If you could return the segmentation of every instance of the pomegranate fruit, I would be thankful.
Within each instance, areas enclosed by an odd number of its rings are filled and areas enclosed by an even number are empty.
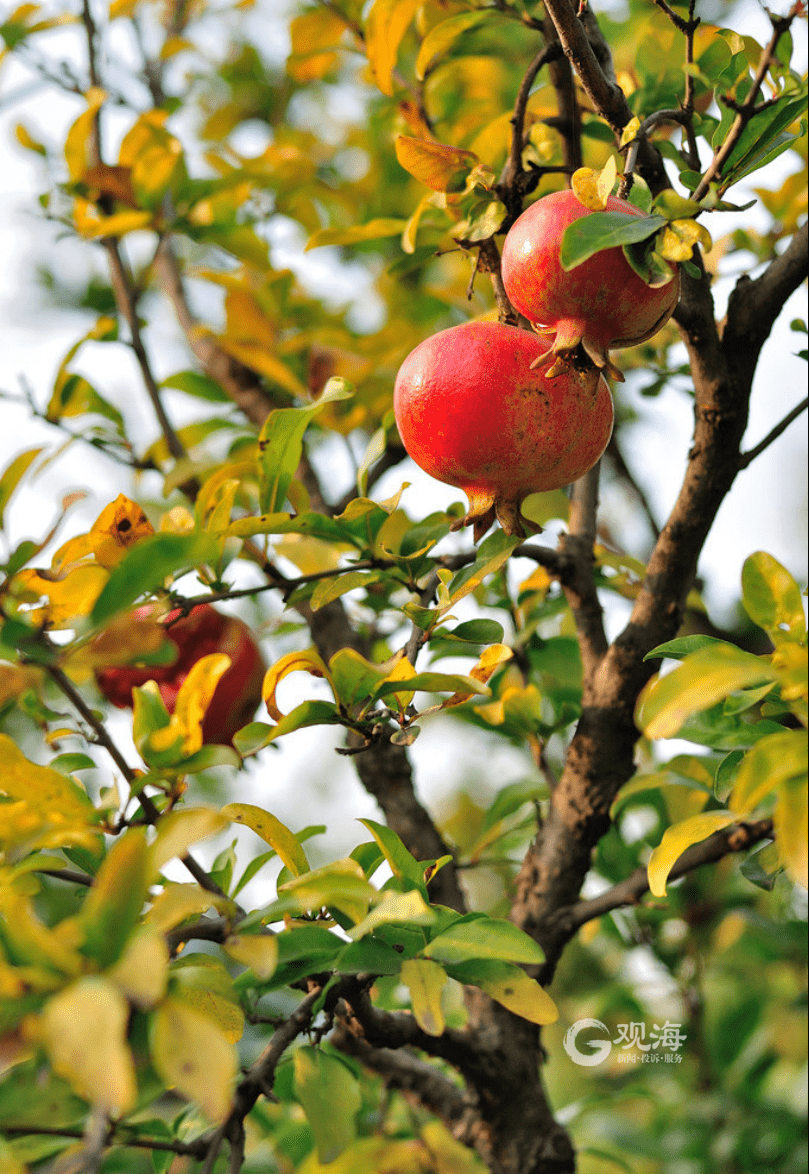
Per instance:
[[[477,541],[497,517],[507,534],[525,535],[520,505],[529,494],[559,488],[577,480],[597,462],[611,437],[613,421],[613,400],[605,380],[588,361],[571,366],[554,380],[532,366],[544,351],[541,341],[529,332],[496,323],[471,322],[439,332],[418,345],[403,362],[394,385],[394,413],[403,444],[415,463],[436,479],[463,489],[469,499],[469,511],[452,529],[471,524]]]
[[[220,679],[202,723],[203,743],[231,744],[234,733],[252,719],[261,699],[263,678],[266,668],[258,646],[249,627],[239,619],[222,614],[208,604],[195,606],[186,617],[176,610],[158,619],[160,623],[167,625],[166,636],[178,649],[173,664],[142,667],[123,665],[97,670],[96,677],[100,691],[110,703],[120,708],[132,708],[132,689],[151,680],[156,682],[166,708],[173,714],[179,689],[194,664],[204,656],[214,653],[224,653],[231,657],[231,664]],[[155,606],[147,604],[135,610],[132,619],[133,624],[155,624]]]
[[[580,344],[594,363],[622,381],[624,376],[609,362],[608,350],[632,346],[649,338],[663,326],[676,308],[680,287],[678,267],[672,265],[673,279],[664,286],[652,288],[633,270],[619,246],[603,250],[567,272],[562,267],[560,257],[561,240],[568,225],[592,213],[570,189],[544,196],[524,211],[506,235],[502,253],[502,277],[511,305],[533,323],[538,333],[554,337],[549,353],[550,376],[557,373]],[[617,197],[609,197],[605,211],[642,216],[640,209]]]

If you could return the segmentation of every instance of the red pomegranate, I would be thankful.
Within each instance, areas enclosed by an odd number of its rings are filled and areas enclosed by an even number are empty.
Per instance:
[[[176,610],[159,618],[167,627],[166,636],[177,647],[177,656],[172,664],[140,668],[124,665],[97,670],[96,677],[100,691],[109,702],[120,708],[132,707],[132,688],[153,680],[157,683],[162,699],[171,714],[174,710],[179,689],[194,664],[204,656],[215,653],[224,653],[231,657],[231,664],[220,679],[202,723],[203,743],[231,744],[234,733],[251,720],[261,699],[263,677],[266,669],[261,653],[249,627],[239,619],[222,614],[208,604],[196,606],[186,617]],[[147,604],[135,610],[132,617],[133,624],[155,624],[155,606]]]
[[[502,277],[510,302],[543,334],[554,336],[549,355],[563,361],[554,363],[549,372],[555,374],[580,343],[595,364],[622,381],[623,377],[609,362],[608,350],[632,346],[653,336],[671,316],[678,301],[680,284],[677,266],[672,266],[673,279],[663,287],[651,288],[632,269],[619,246],[603,250],[568,272],[562,268],[560,257],[561,240],[569,224],[592,213],[570,189],[544,196],[522,213],[505,238],[502,254]],[[622,199],[609,197],[605,211],[641,216],[643,212]]]
[[[597,462],[611,437],[613,421],[612,397],[605,380],[590,363],[571,365],[553,380],[531,365],[544,353],[541,341],[526,331],[495,323],[472,322],[439,332],[422,342],[404,361],[397,376],[394,393],[394,413],[403,444],[415,462],[437,480],[462,488],[469,498],[469,512],[453,528],[472,524],[477,541],[497,517],[507,534],[524,535],[520,504],[529,494],[559,488],[577,480]]]

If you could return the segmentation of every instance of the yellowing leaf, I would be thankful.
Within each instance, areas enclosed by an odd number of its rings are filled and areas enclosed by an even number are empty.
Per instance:
[[[61,772],[33,762],[26,758],[9,735],[0,734],[0,794],[4,794],[11,799],[19,799],[36,805],[66,825],[75,823],[84,826],[95,823],[97,818],[88,796],[74,780]]]
[[[231,658],[225,653],[214,653],[202,657],[195,662],[179,688],[172,718],[172,725],[177,725],[182,730],[184,738],[183,749],[188,757],[203,746],[202,722],[220,679],[231,666]]]
[[[55,579],[45,578],[33,569],[21,571],[15,580],[31,598],[38,599],[44,595],[48,602],[34,611],[34,615],[55,629],[71,628],[76,620],[90,613],[108,580],[108,572],[98,564],[88,563],[76,567],[62,578]]]
[[[619,147],[622,148],[626,146],[636,138],[641,124],[640,119],[635,115],[624,127],[619,140]]]
[[[485,9],[481,11],[463,12],[440,22],[429,31],[423,41],[416,62],[415,72],[418,79],[422,80],[431,69],[436,60],[442,57],[459,36],[475,27],[487,18],[488,13]]]
[[[177,988],[173,995],[185,1004],[209,1018],[220,1030],[229,1043],[237,1043],[244,1033],[244,1015],[239,1005],[216,989],[193,981],[184,983]],[[180,971],[181,979],[186,972]]]
[[[655,251],[666,260],[673,262],[681,262],[691,258],[695,246],[699,245],[705,252],[709,252],[713,246],[711,237],[707,230],[694,219],[673,221],[659,232]]]
[[[88,976],[80,979],[48,1001],[41,1015],[42,1038],[55,1072],[68,1080],[76,1092],[97,1107],[113,1115],[120,1115],[133,1105],[136,1094],[136,1081],[133,1061],[126,1039],[129,1011],[128,1002],[114,984],[102,977]]]
[[[807,806],[809,799],[807,792],[807,778],[784,780],[779,786],[774,818],[774,825],[779,858],[794,879],[805,888],[809,888],[809,866],[807,860],[807,839],[809,832],[807,821]]]
[[[648,864],[648,878],[650,890],[655,897],[662,897],[666,895],[666,884],[670,871],[684,851],[693,844],[706,839],[715,832],[733,823],[737,817],[727,812],[710,812],[696,815],[667,829],[659,845],[653,851]]]
[[[104,508],[94,523],[89,534],[90,548],[94,554],[97,562],[109,570],[118,564],[129,549],[143,538],[154,533],[154,529],[140,505],[120,493],[116,499]]]
[[[273,815],[254,805],[243,803],[231,803],[222,808],[222,816],[234,823],[240,823],[250,828],[275,850],[285,865],[296,877],[309,872],[309,864],[303,848],[292,832]]]
[[[276,705],[276,690],[281,680],[292,672],[305,671],[316,677],[325,677],[329,680],[329,671],[320,656],[314,648],[305,651],[288,653],[266,672],[263,684],[263,698],[270,716],[274,721],[280,721],[283,715]]]
[[[287,60],[286,71],[298,82],[305,83],[322,78],[333,66],[337,59],[336,49],[347,26],[338,14],[324,8],[316,8],[295,17],[290,24],[291,54]]]
[[[637,706],[635,718],[637,724],[650,739],[667,738],[675,735],[689,716],[706,709],[736,690],[775,679],[775,671],[768,661],[723,642],[709,645],[686,657],[676,669],[664,677],[653,679],[642,692]]]
[[[76,120],[68,131],[65,141],[64,152],[70,179],[78,182],[84,177],[87,167],[94,162],[93,139],[95,123],[99,111],[108,96],[100,88],[92,88],[86,92],[87,109]]]
[[[617,176],[617,168],[614,156],[610,155],[603,169],[599,170],[583,167],[574,172],[571,178],[571,187],[579,201],[589,209],[593,211],[603,211],[606,206]]]
[[[400,165],[412,175],[434,191],[451,193],[463,190],[467,173],[479,162],[478,157],[470,151],[429,140],[398,135],[395,142],[396,155]]]
[[[382,93],[388,96],[393,96],[393,84],[392,77],[401,41],[410,23],[421,4],[421,0],[374,0],[365,22],[366,51],[375,82]]]
[[[147,846],[144,828],[131,828],[112,845],[97,874],[83,904],[79,918],[85,932],[85,950],[103,968],[113,964],[118,958],[140,915],[147,893]]]
[[[76,949],[78,942],[67,942],[38,919],[29,899],[8,885],[0,887],[0,922],[3,940],[15,959],[19,960],[23,966],[40,968],[52,976],[56,974],[73,977],[79,974],[85,961]]]
[[[168,997],[154,1010],[151,1021],[150,1050],[155,1068],[168,1087],[175,1087],[185,1098],[198,1103],[212,1121],[222,1121],[230,1108],[232,1084],[237,1072],[237,1058],[235,1047],[211,1018],[190,1006],[183,999]]]
[[[508,646],[498,643],[485,648],[477,663],[470,672],[469,676],[483,684],[487,683],[490,678],[500,666],[513,656],[513,652]],[[444,708],[460,704],[469,699],[474,694],[457,692],[443,703]]]
[[[113,968],[107,972],[107,976],[134,1004],[143,1009],[152,1007],[163,998],[167,987],[169,956],[165,938],[156,927],[142,926],[129,940],[123,953]]]
[[[411,1002],[414,1016],[419,1025],[428,1035],[439,1036],[444,1032],[445,1021],[441,1005],[442,992],[447,982],[447,974],[440,965],[429,959],[407,959],[402,963],[401,980],[410,992]]]
[[[345,858],[308,872],[280,886],[279,893],[284,899],[292,898],[298,912],[305,913],[325,907],[333,907],[340,910],[355,923],[365,916],[371,901],[377,897],[377,890],[367,881],[360,865],[351,858]]]
[[[485,1168],[475,1153],[453,1137],[442,1122],[435,1120],[423,1125],[420,1135],[435,1164],[435,1174],[485,1174]],[[381,1165],[377,1165],[374,1170],[382,1170]]]
[[[195,883],[168,885],[155,899],[145,919],[164,934],[188,918],[205,913],[212,905],[218,906],[222,903],[220,899]]]
[[[807,773],[807,736],[805,730],[785,730],[768,735],[760,740],[750,749],[741,762],[728,805],[733,812],[742,817],[752,814],[762,801],[775,790],[791,780],[805,778]]]
[[[217,811],[209,808],[199,807],[173,811],[162,816],[157,826],[157,836],[150,849],[150,861],[151,875],[156,876],[168,861],[176,857],[182,858],[192,844],[224,830],[227,826],[227,819]]]
[[[554,1002],[541,985],[518,966],[505,962],[489,961],[473,981],[493,999],[514,1013],[529,1021],[543,1026],[555,1022],[560,1014]]]
[[[370,221],[365,224],[342,228],[324,228],[317,231],[309,238],[305,251],[329,245],[346,245],[398,235],[406,228],[407,222],[401,219],[379,218]]]
[[[264,980],[271,978],[277,967],[278,959],[278,943],[276,937],[268,934],[239,934],[228,937],[223,945],[226,953],[238,963],[252,970],[259,979]]]

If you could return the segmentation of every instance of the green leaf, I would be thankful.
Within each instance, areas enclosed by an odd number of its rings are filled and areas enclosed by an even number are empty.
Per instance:
[[[303,408],[285,408],[272,411],[263,425],[259,438],[259,454],[260,508],[264,514],[275,514],[283,508],[289,486],[300,462],[303,450],[303,436],[308,426],[317,414],[329,403],[350,398],[354,390],[344,379],[335,377],[329,380],[323,392],[316,402]]]
[[[348,571],[344,574],[321,580],[315,587],[310,600],[312,610],[316,611],[350,591],[364,588],[369,585],[383,581],[388,577],[383,571],[372,572]]]
[[[13,459],[7,467],[0,478],[0,530],[4,527],[4,511],[14,491],[32,463],[43,449],[39,447],[26,450]]]
[[[399,973],[402,965],[402,955],[386,943],[371,936],[367,936],[346,946],[334,961],[334,969],[340,973],[360,973],[380,975],[394,975]]]
[[[588,215],[581,217],[568,226],[562,239],[560,258],[562,266],[567,272],[578,266],[596,253],[605,249],[632,244],[646,240],[668,223],[665,217],[654,215],[640,217],[620,212],[593,212]]]
[[[765,630],[776,645],[787,639],[802,641],[806,639],[806,625],[800,588],[790,572],[774,557],[764,552],[757,552],[746,559],[742,571],[743,604],[752,621]]]
[[[681,660],[688,655],[710,645],[726,643],[715,637],[699,634],[674,639],[656,647],[644,656],[644,661],[666,657],[672,659]]]
[[[379,218],[362,225],[340,228],[322,228],[315,232],[308,240],[305,251],[331,245],[343,246],[400,235],[407,224],[407,220],[388,218]]]
[[[507,536],[503,530],[497,530],[480,544],[474,563],[458,572],[449,584],[449,600],[445,608],[452,607],[481,584],[484,578],[504,565],[515,548],[524,539]]]
[[[754,171],[759,169],[782,153],[797,139],[795,135],[785,133],[788,126],[806,112],[806,99],[805,94],[797,98],[783,100],[753,116],[745,127],[724,168],[722,186],[735,182]]]
[[[715,832],[735,822],[736,817],[728,811],[702,813],[674,825],[666,830],[660,844],[653,852],[649,860],[647,871],[650,890],[655,897],[664,897],[666,893],[666,883],[671,870],[684,851],[693,844],[708,838]]]
[[[178,389],[197,398],[212,402],[223,403],[230,403],[231,401],[218,382],[203,373],[192,370],[183,370],[165,378],[161,383],[160,387]]]
[[[416,61],[415,70],[417,78],[422,81],[438,59],[444,55],[458,37],[482,23],[490,15],[487,10],[457,14],[437,24],[428,32],[421,45]]]
[[[332,1162],[356,1139],[356,1116],[362,1104],[358,1082],[346,1064],[332,1054],[310,1047],[301,1047],[296,1050],[293,1057],[295,1095],[302,1106],[314,1134],[319,1161],[324,1164]]]
[[[780,859],[794,880],[805,888],[809,888],[809,863],[807,859],[807,845],[809,837],[807,814],[809,799],[806,774],[801,778],[795,777],[783,780],[779,786],[774,818],[774,826]]]
[[[434,640],[442,639],[446,641],[482,644],[499,643],[503,641],[504,631],[502,624],[494,620],[482,618],[463,622],[451,630],[443,628],[434,634]]]
[[[673,672],[650,683],[641,695],[636,713],[636,721],[647,737],[654,739],[674,737],[689,716],[706,709],[736,690],[776,678],[770,661],[752,655],[724,642],[705,647],[687,656]]]
[[[385,681],[376,689],[374,696],[379,699],[399,693],[416,691],[431,692],[443,692],[487,695],[490,691],[488,686],[470,676],[429,672],[417,673],[414,677],[393,681]]]
[[[474,959],[493,959],[526,964],[541,964],[544,960],[544,952],[536,942],[511,922],[482,916],[473,915],[457,921],[446,931],[432,939],[424,949],[424,955],[442,962],[456,963]]]
[[[426,887],[424,881],[424,866],[413,857],[396,833],[390,828],[370,819],[359,819],[361,823],[368,828],[391,868],[395,876],[409,881],[417,886],[426,895]]]
[[[219,555],[219,545],[212,535],[203,532],[185,533],[160,532],[146,537],[128,550],[124,557],[112,571],[94,606],[90,619],[93,625],[100,626],[141,597],[164,585],[166,579],[206,563],[215,562]]]

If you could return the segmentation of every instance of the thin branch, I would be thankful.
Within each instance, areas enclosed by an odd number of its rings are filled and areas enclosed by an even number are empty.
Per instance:
[[[136,772],[126,761],[109,735],[104,724],[86,703],[81,695],[63,671],[53,664],[45,667],[48,674],[63,694],[68,698],[84,720],[92,730],[98,743],[105,748],[131,788],[136,789],[138,781]],[[227,896],[189,853],[181,858],[185,867],[203,888],[219,896]],[[160,812],[153,802],[145,793],[141,792],[138,796],[138,800],[149,823],[156,823],[160,817]]]
[[[809,396],[795,407],[752,449],[740,455],[738,462],[739,470],[745,469],[775,441],[785,432],[789,425],[797,419],[809,406]]]
[[[679,858],[669,874],[668,884],[703,866],[718,861],[728,854],[742,852],[773,836],[773,824],[770,818],[753,823],[742,823],[720,830],[705,840],[690,846]],[[637,904],[649,888],[647,869],[642,867],[635,870],[628,878],[594,898],[579,902],[571,908],[560,911],[559,917],[565,919],[572,934],[584,924],[620,907]]]
[[[593,574],[594,548],[597,530],[599,463],[573,485],[570,508],[569,533],[563,537],[560,544],[563,552],[570,560],[571,568],[562,580],[562,585],[571,608],[578,633],[584,670],[585,700],[594,676],[607,650],[608,645],[603,625],[603,610],[599,601]]]
[[[63,868],[44,866],[39,866],[35,871],[63,881],[90,887],[93,883],[93,877],[87,874],[74,870]]]
[[[722,169],[732,153],[750,119],[758,112],[756,103],[767,73],[773,63],[779,42],[788,31],[795,18],[804,12],[803,0],[796,0],[785,17],[770,16],[773,27],[772,37],[762,53],[752,85],[743,102],[737,109],[737,114],[722,144],[718,149],[691,198],[696,201],[700,200],[708,193],[712,180],[720,178],[720,189]]]
[[[507,192],[515,186],[522,187],[520,181],[526,174],[522,165],[522,152],[524,148],[524,137],[527,106],[532,86],[540,70],[547,64],[561,56],[562,50],[558,39],[543,46],[530,64],[521,82],[516,99],[511,120],[512,132],[509,155],[500,177],[498,186]]]
[[[173,1141],[140,1136],[124,1137],[114,1136],[108,1139],[107,1145],[145,1149],[163,1152],[169,1152],[199,1159],[203,1158],[207,1150],[207,1143],[203,1138],[191,1142]],[[74,1129],[50,1127],[38,1125],[23,1126],[3,1125],[3,1132],[10,1136],[49,1136],[81,1139],[85,1136],[82,1131]],[[113,1127],[115,1134],[128,1126],[119,1124]]]

